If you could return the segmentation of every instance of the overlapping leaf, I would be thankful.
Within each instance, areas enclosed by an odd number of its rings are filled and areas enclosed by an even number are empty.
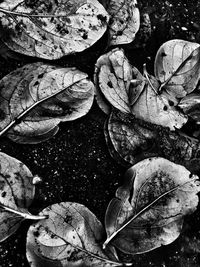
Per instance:
[[[58,124],[62,121],[68,121],[76,119],[86,114],[89,110],[93,102],[94,88],[93,83],[88,80],[86,74],[74,68],[64,68],[47,65],[40,63],[33,63],[35,64],[30,64],[16,70],[4,77],[0,82],[0,108],[1,112],[0,135],[6,135],[15,142],[24,143],[37,143],[46,140],[56,134],[58,130]]]
[[[118,262],[114,262],[107,257],[101,248],[100,243],[104,235],[104,230],[101,224],[94,214],[88,210],[85,206],[75,203],[67,202],[63,203],[55,204],[43,210],[39,215],[49,215],[48,219],[41,221],[30,227],[27,238],[27,259],[32,267],[55,266],[78,266],[99,266],[103,267],[122,266],[122,264]]]
[[[108,147],[111,152],[111,154],[119,163],[123,162],[125,166],[129,167],[141,160],[149,157],[160,156],[168,159],[176,163],[183,165],[194,172],[200,169],[200,144],[198,140],[192,139],[187,136],[182,135],[177,132],[173,132],[166,128],[161,126],[149,123],[139,119],[132,115],[126,114],[116,110],[113,110],[104,131],[107,133]],[[123,160],[119,161],[119,156]]]
[[[110,242],[122,251],[126,253],[134,254],[147,252],[163,245],[171,244],[179,235],[181,231],[184,216],[195,211],[198,203],[198,198],[197,194],[200,190],[200,183],[197,176],[192,174],[184,167],[173,163],[163,158],[149,158],[138,163],[129,169],[126,174],[124,185],[117,190],[116,194],[116,198],[112,199],[107,209],[105,220],[107,235],[107,239],[103,246],[105,246]]]
[[[200,94],[196,93],[192,93],[182,98],[178,105],[183,111],[186,114],[193,119],[199,124],[200,122]]]
[[[162,45],[159,49],[156,56],[154,70],[156,78],[161,82],[160,90],[163,89],[173,97],[181,98],[193,91],[196,87],[198,83],[200,76],[200,70],[199,66],[200,62],[200,46],[199,44],[177,39],[175,39],[167,42]]]
[[[51,0],[47,1],[43,0],[35,1],[31,1],[29,5],[27,1],[12,0],[14,1],[6,0],[0,3],[0,36],[5,45],[16,52],[30,56],[48,59],[57,59],[61,57],[75,52],[79,52],[84,50],[99,40],[106,30],[109,18],[108,14],[102,5],[96,0],[80,0],[76,1],[72,0],[68,1],[55,1]]]
[[[25,219],[34,219],[38,220],[44,218],[40,216],[35,216],[30,214],[27,209],[29,207],[33,200],[35,192],[35,186],[33,183],[33,176],[29,169],[21,162],[16,159],[9,156],[1,152],[0,155],[0,242],[4,241],[18,229],[21,223]]]
[[[129,43],[133,41],[135,37],[135,34],[138,32],[140,24],[140,17],[139,10],[137,7],[137,1],[135,0],[110,0],[108,6],[108,13],[110,14],[111,18],[109,26],[110,38],[110,45],[116,45]]]

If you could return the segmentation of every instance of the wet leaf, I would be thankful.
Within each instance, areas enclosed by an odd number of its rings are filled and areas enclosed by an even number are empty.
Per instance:
[[[109,23],[110,41],[110,45],[114,45],[125,44],[132,42],[135,38],[135,36],[139,29],[140,23],[140,17],[139,10],[137,7],[137,1],[135,0],[134,1],[130,0],[111,0],[108,6],[108,10],[107,10],[111,17],[110,24]]]
[[[156,157],[143,160],[132,167],[127,172],[125,178],[124,185],[117,190],[116,197],[112,199],[107,209],[105,220],[107,235],[107,239],[104,246],[110,243],[122,251],[131,254],[143,253],[171,243],[180,235],[183,222],[184,216],[190,214],[196,210],[198,203],[198,198],[197,194],[200,190],[200,185],[198,176],[191,174],[185,167],[173,163],[163,158]]]
[[[36,1],[32,4],[26,4],[26,1],[12,0],[14,1],[6,0],[0,3],[0,36],[5,45],[16,52],[30,56],[48,59],[57,59],[69,54],[82,51],[94,44],[98,40],[100,39],[106,30],[109,18],[108,14],[102,5],[96,0],[83,0],[73,1],[75,0],[66,1],[62,0],[58,1],[51,0],[47,1],[42,0]]]
[[[199,66],[200,62],[200,46],[199,44],[177,39],[175,39],[167,42],[162,45],[159,49],[156,56],[154,70],[156,78],[161,82],[161,86],[159,90],[164,90],[173,97],[177,98],[181,98],[192,92],[196,88],[198,81],[200,77],[200,70]]]
[[[46,140],[55,135],[58,130],[58,124],[62,121],[69,121],[74,120],[86,114],[89,110],[93,102],[94,88],[93,83],[88,80],[86,74],[74,68],[64,68],[47,65],[40,63],[36,63],[32,64],[29,64],[12,72],[3,78],[0,82],[0,106],[1,112],[0,135],[6,135],[12,140],[19,143],[38,143]]]
[[[187,122],[187,118],[184,114],[177,110],[175,106],[173,101],[168,100],[168,98],[163,94],[158,94],[159,85],[158,81],[152,76],[149,77],[149,82],[145,85],[144,89],[140,94],[137,100],[132,107],[131,111],[136,117],[155,124],[160,125],[164,127],[169,127],[173,131],[178,128],[179,129]]]
[[[198,140],[189,137],[178,132],[172,132],[168,128],[146,122],[130,114],[125,114],[117,110],[113,110],[108,121],[107,127],[104,128],[109,138],[109,143],[108,147],[110,152],[112,146],[112,151],[111,155],[117,155],[115,158],[121,165],[121,161],[118,160],[118,154],[126,163],[126,167],[129,167],[137,162],[146,158],[157,156],[163,157],[179,164],[183,165],[193,172],[200,170],[200,143]]]
[[[27,210],[33,200],[35,192],[35,186],[32,182],[34,178],[32,174],[28,168],[21,162],[16,159],[9,156],[1,152],[0,153],[0,243],[6,239],[11,235],[19,228],[22,221],[26,219],[38,220],[43,218],[40,216],[35,216],[30,214]]]
[[[31,267],[56,266],[77,266],[100,266],[104,267],[117,266],[123,266],[118,262],[114,262],[108,259],[101,247],[101,242],[104,235],[104,229],[102,225],[95,215],[84,206],[77,203],[67,202],[62,202],[48,207],[41,212],[40,215],[49,215],[48,219],[41,221],[30,227],[27,238],[27,258]]]
[[[132,68],[125,55],[123,50],[117,48],[101,56],[96,63],[94,79],[95,80],[97,101],[100,107],[107,115],[110,111],[110,105],[111,105],[123,112],[130,113],[131,109],[130,105],[136,101],[139,94],[142,90],[144,86],[144,81],[142,76],[136,68]],[[135,86],[137,89],[136,91]]]
[[[186,114],[194,120],[199,124],[200,122],[200,95],[196,93],[192,93],[182,98],[178,105],[183,111]]]

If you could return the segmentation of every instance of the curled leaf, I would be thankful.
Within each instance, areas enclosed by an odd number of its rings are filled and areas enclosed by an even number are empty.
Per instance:
[[[183,165],[193,172],[200,170],[200,145],[199,141],[193,138],[189,138],[188,136],[179,134],[178,132],[171,132],[168,128],[146,122],[130,114],[125,114],[117,110],[113,110],[108,121],[107,127],[105,129],[109,138],[109,143],[108,148],[112,147],[112,151],[111,156],[116,155],[115,159],[120,163],[118,155],[126,162],[126,166],[129,167],[137,162],[146,158],[158,156],[163,157],[179,164]]]
[[[136,117],[155,124],[160,125],[164,127],[169,127],[172,131],[178,128],[179,129],[187,122],[187,118],[184,114],[177,110],[175,106],[173,101],[169,100],[164,94],[158,94],[159,83],[153,76],[149,76],[149,82],[145,86],[143,90],[137,100],[132,107],[131,111]]]
[[[136,96],[135,93],[141,92],[144,86],[144,81],[142,76],[136,68],[132,68],[125,55],[123,50],[116,48],[104,55],[99,58],[96,64],[95,70],[95,74],[94,78],[96,87],[97,102],[103,111],[108,114],[110,111],[110,104],[121,111],[126,113],[130,113],[131,109],[130,105],[134,103],[139,95]],[[137,89],[136,91],[135,86]]]
[[[76,1],[72,0],[68,1],[60,0],[62,1],[35,1],[30,4],[26,1],[12,0],[14,1],[6,0],[0,3],[0,28],[1,32],[0,36],[2,41],[12,50],[16,52],[30,56],[48,59],[56,59],[69,54],[82,51],[94,44],[98,40],[99,40],[106,30],[109,18],[108,14],[102,5],[96,0],[80,0]]]
[[[125,253],[134,254],[147,252],[163,245],[171,244],[180,234],[183,223],[184,216],[190,214],[196,210],[198,202],[198,198],[197,194],[200,190],[200,184],[197,176],[192,174],[183,166],[175,164],[163,158],[155,158],[157,157],[143,160],[132,167],[126,173],[124,185],[117,190],[116,197],[112,199],[107,209],[105,220],[107,235],[107,239],[104,246],[110,243]]]
[[[104,235],[104,230],[101,224],[94,214],[84,206],[77,203],[67,202],[62,202],[48,207],[41,212],[40,215],[48,215],[48,219],[39,222],[29,228],[27,239],[27,258],[32,267],[55,266],[71,267],[72,266],[99,266],[103,267],[122,266],[119,262],[114,262],[107,257],[102,250],[100,244]]]
[[[155,61],[154,70],[156,78],[161,82],[161,88],[173,97],[177,98],[181,98],[192,92],[196,87],[198,83],[200,76],[200,70],[199,66],[200,62],[200,46],[199,44],[177,39],[175,39],[167,42],[162,45],[159,49],[156,56]]]
[[[18,229],[21,223],[25,219],[31,219],[35,220],[44,219],[44,217],[31,215],[27,209],[29,207],[33,200],[35,192],[35,187],[32,182],[33,176],[29,169],[21,162],[16,159],[9,156],[1,152],[0,153],[0,242],[4,241]]]
[[[137,1],[135,0],[134,1],[130,0],[112,0],[109,2],[108,9],[108,13],[110,14],[111,18],[109,26],[110,38],[110,45],[115,45],[124,44],[132,42],[135,38],[135,36],[139,29],[140,23],[140,17],[139,10],[137,6]]]
[[[93,83],[87,79],[87,74],[84,73],[74,68],[64,68],[47,65],[40,63],[33,63],[35,64],[30,64],[16,70],[4,77],[0,82],[0,104],[1,114],[0,135],[6,134],[11,140],[20,143],[38,143],[48,139],[57,133],[58,129],[58,124],[62,121],[69,121],[74,120],[86,114],[89,110],[93,102],[94,90]]]

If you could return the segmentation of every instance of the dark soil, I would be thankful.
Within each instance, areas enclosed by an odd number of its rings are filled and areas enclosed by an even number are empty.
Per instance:
[[[1,138],[0,143],[0,150],[20,160],[27,165],[33,174],[37,174],[43,178],[43,182],[38,188],[36,198],[32,205],[31,210],[33,213],[37,213],[45,207],[51,204],[63,201],[72,201],[84,204],[103,222],[106,209],[109,202],[114,195],[117,188],[121,183],[125,169],[116,163],[110,156],[104,139],[103,128],[104,122],[106,117],[94,102],[93,107],[86,116],[73,122],[64,123],[60,125],[60,130],[55,137],[41,144],[35,145],[22,145],[16,144],[5,138]],[[156,51],[162,43],[170,39],[182,39],[190,41],[200,42],[200,1],[195,0],[191,1],[180,1],[170,0],[166,1],[156,0],[138,0],[140,9],[149,14],[152,25],[152,31],[151,36],[142,36],[138,45],[132,43],[124,47],[127,56],[132,63],[137,67],[141,69],[143,65],[146,61],[149,72],[153,72],[153,64]],[[139,256],[135,256],[132,260],[135,267],[143,266],[170,267],[195,267],[200,266],[200,218],[198,209],[194,214],[185,219],[182,233],[176,241],[169,245]],[[26,233],[31,222],[24,222],[19,230],[12,236],[5,241],[0,247],[0,267],[16,267],[29,266],[25,255]],[[99,43],[92,51],[89,57],[84,54],[80,57],[81,63],[76,61],[75,57],[71,59],[73,64],[88,71],[89,74],[92,75],[94,63],[99,55],[103,52],[102,44]],[[6,60],[0,56],[0,78],[24,63],[24,60]],[[66,64],[65,59],[59,63]]]

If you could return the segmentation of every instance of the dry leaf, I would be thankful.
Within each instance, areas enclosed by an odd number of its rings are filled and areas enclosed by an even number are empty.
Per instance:
[[[200,190],[200,184],[197,176],[191,174],[185,167],[173,163],[163,158],[149,158],[138,163],[128,170],[125,177],[124,185],[117,190],[116,194],[116,198],[112,199],[107,209],[105,220],[107,235],[107,239],[104,244],[105,246],[110,243],[125,253],[134,254],[147,252],[163,245],[167,245],[174,241],[180,234],[183,223],[184,216],[190,214],[196,210],[198,203],[198,198],[197,194]]]
[[[200,77],[200,70],[199,66],[200,62],[200,46],[199,44],[177,39],[175,39],[167,42],[162,45],[159,49],[156,56],[154,70],[156,78],[161,82],[160,90],[164,90],[173,97],[177,98],[181,98],[191,92],[196,88],[198,81]]]
[[[192,93],[182,98],[178,105],[183,111],[186,114],[194,120],[199,124],[200,124],[200,95],[197,93]]]
[[[0,243],[6,239],[11,235],[19,228],[22,221],[26,219],[31,219],[35,220],[44,219],[44,216],[35,216],[30,214],[27,209],[32,202],[35,194],[35,186],[33,182],[34,177],[28,168],[21,162],[16,159],[9,156],[1,152],[0,153]]]
[[[109,18],[108,14],[102,5],[96,0],[83,0],[73,1],[75,0],[66,1],[62,0],[58,1],[51,0],[47,1],[42,0],[36,1],[32,4],[26,4],[26,1],[12,0],[14,1],[6,0],[0,3],[0,38],[10,49],[16,52],[30,56],[48,59],[57,59],[69,54],[82,51],[94,44],[98,40],[99,40],[106,31]]]
[[[92,82],[87,79],[87,74],[84,73],[74,68],[64,68],[47,65],[40,63],[36,63],[32,64],[29,64],[12,72],[3,78],[0,82],[0,104],[1,114],[0,135],[4,134],[14,141],[20,143],[38,143],[48,139],[57,133],[58,129],[58,124],[62,121],[67,121],[74,120],[86,114],[90,109],[93,102],[94,92],[94,87]]]
[[[137,7],[137,1],[135,0],[111,0],[108,6],[108,10],[107,10],[111,17],[110,24],[109,23],[110,41],[110,45],[114,45],[125,44],[132,42],[135,38],[135,36],[139,29],[140,23],[140,15],[139,10]]]
[[[40,215],[48,215],[48,219],[41,221],[30,227],[27,238],[27,259],[32,267],[54,266],[73,267],[84,266],[90,267],[101,266],[99,267],[124,266],[120,263],[109,260],[103,251],[100,244],[104,235],[104,231],[103,227],[95,215],[84,206],[77,203],[67,202],[62,202],[48,207],[41,212]]]

